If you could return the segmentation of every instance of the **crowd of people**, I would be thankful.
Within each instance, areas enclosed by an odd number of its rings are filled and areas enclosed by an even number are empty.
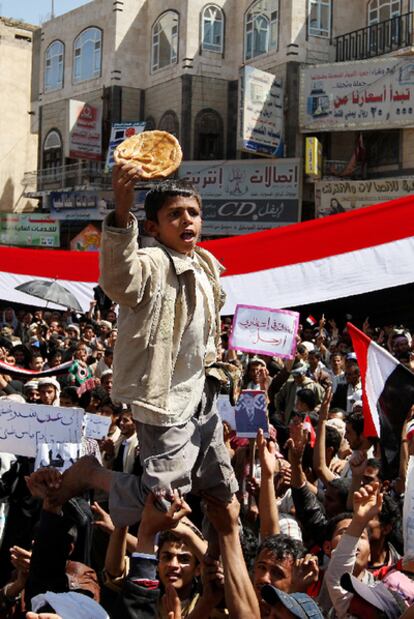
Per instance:
[[[111,418],[107,438],[87,443],[84,457],[69,470],[64,493],[59,494],[62,476],[56,467],[34,469],[34,458],[0,453],[1,544],[0,549],[0,618],[123,618],[201,619],[225,617],[236,619],[267,617],[293,618],[414,618],[414,565],[403,538],[403,511],[410,455],[414,455],[414,442],[404,426],[399,447],[399,467],[390,478],[384,475],[386,457],[379,439],[365,438],[360,369],[346,327],[323,317],[315,327],[302,320],[295,357],[291,361],[228,350],[230,319],[222,318],[220,360],[234,369],[221,384],[221,391],[236,398],[243,388],[265,391],[268,404],[269,438],[259,431],[256,440],[241,439],[227,421],[223,422],[223,435],[239,490],[229,503],[205,493],[173,494],[168,511],[159,510],[156,496],[148,494],[139,523],[119,527],[109,508],[107,483],[87,484],[89,478],[105,475],[107,471],[136,476],[138,484],[144,469],[136,421],[129,405],[112,398],[113,349],[117,336],[117,306],[100,309],[95,301],[86,315],[38,309],[31,311],[5,306],[0,314],[0,398],[27,403],[79,408]],[[410,332],[403,327],[371,325],[366,319],[362,330],[410,369],[414,369],[413,345]],[[205,518],[217,533],[220,558],[207,554]]]

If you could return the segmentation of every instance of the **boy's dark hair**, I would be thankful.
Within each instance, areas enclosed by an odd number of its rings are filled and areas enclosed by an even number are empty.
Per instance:
[[[351,479],[335,478],[329,482],[329,486],[333,488],[338,492],[339,498],[343,503],[344,509],[346,509],[346,503],[348,495],[349,490],[351,485]]]
[[[330,426],[326,426],[325,443],[326,448],[333,448],[333,455],[336,455],[338,452],[342,441],[341,436],[336,428]]]
[[[162,182],[157,185],[147,193],[144,205],[146,219],[150,221],[157,222],[157,213],[169,199],[178,196],[190,198],[195,198],[201,208],[202,204],[201,197],[197,191],[189,182],[184,180],[171,179]]]
[[[76,387],[70,386],[66,386],[68,387],[64,387],[61,393],[61,396],[64,396],[68,398],[74,404],[78,404],[80,399],[78,395]]]
[[[172,530],[168,530],[161,533],[159,537],[158,544],[158,558],[159,558],[163,545],[170,542],[178,544],[187,544],[186,540],[178,534]],[[195,554],[190,550],[194,557],[197,563],[199,562]]]
[[[314,392],[310,389],[306,388],[304,388],[297,391],[296,396],[298,398],[308,407],[310,411],[314,410],[316,406],[316,396]]]
[[[258,549],[256,557],[265,549],[272,553],[276,559],[281,560],[285,559],[287,557],[292,557],[295,561],[304,557],[306,553],[304,545],[299,541],[286,534],[279,534],[275,535],[272,535],[263,540]]]
[[[355,412],[350,414],[346,417],[346,423],[351,425],[352,428],[359,437],[363,434],[364,426],[364,418],[362,413],[359,413]]]
[[[376,469],[381,470],[381,461],[375,458],[369,458],[366,463],[366,467],[368,467],[368,466]]]
[[[336,529],[339,522],[343,520],[352,519],[354,514],[351,512],[342,512],[334,516],[329,519],[326,525],[325,536],[325,541],[331,541],[334,533]]]
[[[106,348],[105,348],[104,352],[104,356],[111,355],[113,355],[113,348],[108,347]]]

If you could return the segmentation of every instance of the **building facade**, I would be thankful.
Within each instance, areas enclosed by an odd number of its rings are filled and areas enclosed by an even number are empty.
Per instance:
[[[342,62],[351,62],[354,68],[373,59],[413,54],[413,0],[223,0],[122,0],[96,0],[46,23],[35,34],[33,60],[32,118],[36,124],[39,136],[38,171],[26,175],[26,195],[40,197],[46,210],[51,192],[108,188],[108,176],[103,173],[103,162],[112,123],[145,120],[147,128],[165,129],[180,139],[186,161],[230,161],[252,157],[239,149],[238,132],[240,69],[249,65],[273,74],[283,81],[284,157],[303,160],[306,136],[315,135],[322,143],[325,163],[322,180],[374,178],[408,176],[414,169],[414,120],[400,128],[359,129],[355,124],[339,129],[328,126],[313,132],[300,118],[304,94],[303,68],[315,65],[342,67]],[[69,139],[72,121],[69,101],[80,101],[101,110],[101,161],[71,157]],[[322,190],[304,176],[302,218],[313,217],[315,200]],[[350,166],[357,143],[366,153],[362,174],[359,166]]]
[[[28,170],[36,168],[37,162],[37,134],[38,128],[32,123],[31,106],[32,49],[33,34],[35,27],[15,20],[0,18],[0,89],[3,94],[0,101],[0,133],[2,137],[0,144],[0,212],[9,213],[20,211],[31,211],[38,204],[24,196],[24,188],[22,184],[23,175]]]

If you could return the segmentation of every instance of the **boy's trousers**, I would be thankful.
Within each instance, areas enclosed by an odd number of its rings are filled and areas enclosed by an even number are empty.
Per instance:
[[[138,423],[138,435],[141,461],[144,471],[141,477],[124,473],[114,472],[109,497],[110,513],[115,525],[119,527],[133,524],[139,522],[148,491],[171,494],[172,490],[177,489],[184,495],[191,491],[195,494],[203,491],[226,502],[230,502],[232,496],[239,488],[230,460],[229,453],[224,443],[222,422],[217,410],[217,399],[220,383],[212,377],[206,377],[203,395],[197,411],[187,422],[179,426],[165,427]]]

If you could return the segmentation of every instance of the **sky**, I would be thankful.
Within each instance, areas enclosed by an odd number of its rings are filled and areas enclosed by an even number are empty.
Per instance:
[[[4,17],[11,17],[17,19],[21,19],[26,22],[35,25],[39,25],[50,18],[52,5],[52,0],[0,0],[0,15]],[[89,2],[91,0],[54,0],[54,6],[55,16],[65,13]]]

